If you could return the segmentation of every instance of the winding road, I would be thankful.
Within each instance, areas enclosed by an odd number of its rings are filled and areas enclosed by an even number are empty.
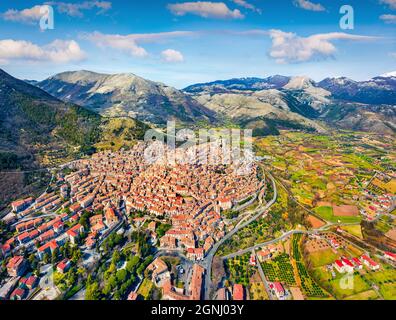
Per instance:
[[[216,243],[208,253],[202,262],[200,263],[206,270],[204,285],[204,300],[210,300],[210,292],[212,283],[211,282],[211,272],[213,259],[218,249],[222,245],[240,230],[247,226],[251,223],[256,220],[267,211],[268,211],[271,206],[276,202],[278,196],[277,191],[275,180],[270,176],[273,186],[274,194],[272,200],[265,205],[265,207],[256,209],[257,213],[248,220],[242,224],[237,225],[237,226],[218,242]]]

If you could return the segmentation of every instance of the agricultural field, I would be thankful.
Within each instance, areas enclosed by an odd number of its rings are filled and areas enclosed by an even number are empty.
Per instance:
[[[325,249],[327,250],[323,250],[315,252],[309,254],[308,259],[310,263],[310,266],[314,268],[322,266],[333,263],[339,256],[337,254],[336,255],[332,249]]]
[[[337,299],[344,299],[349,296],[358,294],[370,290],[371,286],[358,274],[354,274],[350,279],[345,277],[345,275],[339,275],[334,279],[330,280],[329,285],[330,288],[329,291],[332,292]]]
[[[271,208],[267,216],[261,218],[253,222],[246,227],[240,230],[230,239],[223,244],[215,254],[219,256],[224,256],[241,249],[245,249],[254,246],[254,245],[268,241],[278,237],[284,232],[293,229],[295,226],[304,224],[308,226],[309,222],[304,218],[308,215],[301,208],[297,206],[295,202],[291,201],[286,192],[282,188],[278,187],[278,196],[277,201]]]
[[[360,225],[353,225],[351,226],[345,226],[341,227],[341,229],[352,235],[353,235],[361,239],[363,239],[363,237],[362,230]]]
[[[294,235],[292,241],[292,254],[296,264],[298,277],[299,277],[299,281],[304,294],[309,297],[325,298],[330,297],[315,281],[308,272],[305,265],[301,251],[301,241],[302,237],[299,233],[299,235]]]
[[[258,272],[258,271],[251,277],[250,281],[249,292],[251,301],[252,300],[269,300],[268,293],[267,295],[266,289]]]
[[[333,208],[329,206],[322,206],[320,207],[316,207],[314,211],[322,218],[327,221],[335,223],[341,221],[341,223],[357,223],[361,221],[363,219],[359,216],[335,216],[333,213]]]
[[[268,280],[272,282],[276,282],[275,281],[284,283],[290,286],[296,285],[296,281],[295,279],[293,267],[290,260],[290,256],[286,253],[282,253],[277,256],[269,261],[263,262],[262,264],[262,268]]]
[[[256,271],[256,268],[249,265],[250,252],[246,254],[229,259],[226,260],[226,271],[229,276],[229,279],[232,283],[241,284],[249,288],[250,279]]]
[[[349,276],[346,273],[340,274],[333,268],[333,273],[326,267],[333,264],[335,260],[342,256],[353,257],[359,257],[364,253],[359,249],[348,245],[345,249],[338,249],[336,255],[331,248],[322,251],[311,253],[306,257],[310,269],[310,273],[317,283],[328,292],[336,299],[341,300],[358,300],[363,299],[367,300],[380,299],[395,299],[396,289],[396,274],[393,268],[387,264],[381,264],[381,269],[377,271],[371,271],[365,265],[362,270],[356,271]],[[375,290],[373,286],[377,287]]]
[[[354,205],[360,208],[366,208],[370,203],[369,199],[361,197],[366,185],[373,177],[375,171],[384,172],[391,168],[396,166],[396,153],[389,152],[390,144],[382,135],[343,132],[335,133],[330,136],[298,132],[290,132],[282,131],[279,136],[273,136],[256,139],[255,144],[258,155],[266,157],[266,161],[273,174],[280,180],[300,203],[313,210],[318,207],[319,201],[337,205]],[[330,222],[343,222],[348,223],[360,221],[360,217],[352,216],[335,216],[330,208],[319,208],[315,210],[320,217]],[[379,195],[385,193],[379,190]]]
[[[378,299],[378,294],[374,291],[376,290],[370,290],[346,297],[345,300],[374,300]]]

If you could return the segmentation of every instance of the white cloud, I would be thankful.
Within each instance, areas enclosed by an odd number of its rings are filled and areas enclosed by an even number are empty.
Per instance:
[[[377,39],[374,37],[362,36],[343,33],[334,33],[318,34],[307,37],[300,37],[293,33],[289,33],[278,30],[270,30],[268,33],[272,40],[272,46],[269,53],[270,57],[276,60],[276,62],[281,64],[290,63],[297,63],[315,60],[322,60],[332,56],[338,51],[332,41],[337,40],[367,41]]]
[[[97,14],[101,14],[111,9],[113,3],[106,1],[86,1],[79,3],[75,3],[59,2],[53,1],[51,2],[47,2],[48,5],[55,6],[60,13],[64,13],[70,16],[75,17],[84,17],[83,11],[85,10],[98,9]]]
[[[396,24],[396,15],[389,14],[385,14],[380,16],[380,19],[386,23],[391,24]]]
[[[221,2],[215,2],[200,1],[196,2],[188,2],[172,4],[168,4],[168,9],[175,15],[179,16],[183,16],[187,14],[194,14],[206,18],[234,19],[243,19],[244,15],[237,9],[233,10],[229,9],[225,3]]]
[[[242,0],[232,0],[234,3],[242,7],[256,12],[260,14],[262,13],[262,10],[257,8],[252,4],[247,2],[248,1]]]
[[[60,13],[64,13],[70,16],[77,17],[83,17],[83,11],[85,10],[98,9],[97,14],[101,14],[107,11],[112,8],[112,3],[107,1],[85,1],[81,3],[77,3],[55,2],[46,2],[45,5],[55,6]],[[10,9],[0,15],[4,20],[9,21],[31,24],[33,24],[37,22],[43,17],[43,13],[40,13],[40,9],[44,6],[40,5],[33,6],[35,7],[20,10]]]
[[[396,9],[396,0],[380,0],[380,3],[388,5],[391,9]]]
[[[40,13],[41,5],[37,5],[31,8],[25,9],[19,11],[14,9],[10,9],[1,15],[3,19],[9,21],[25,23],[32,24],[39,21],[43,15],[44,14]]]
[[[135,38],[129,36],[115,35],[111,35],[103,34],[98,32],[94,32],[83,37],[92,42],[101,48],[105,48],[109,47],[115,49],[121,50],[133,56],[140,57],[144,57],[148,55],[147,51],[143,48],[138,45]]]
[[[295,0],[294,2],[295,6],[296,6],[303,9],[311,11],[317,11],[317,12],[327,10],[319,3],[314,3],[307,0]]]
[[[148,56],[148,52],[141,45],[141,43],[147,43],[160,42],[171,38],[189,36],[194,34],[193,32],[185,31],[176,31],[172,32],[157,33],[145,34],[131,34],[127,35],[107,34],[103,34],[99,32],[96,32],[82,35],[82,38],[86,39],[92,42],[99,47],[104,48],[111,48],[119,50],[124,52],[132,56],[139,57],[144,57]]]
[[[70,41],[56,40],[49,44],[44,46],[40,46],[31,42],[20,40],[6,39],[4,40],[0,40],[0,61],[6,62],[6,63],[12,60],[20,60],[44,62],[63,63],[74,62],[82,60],[86,57],[85,53],[81,49],[77,42],[73,40]]]
[[[161,55],[164,61],[172,63],[184,62],[184,57],[181,52],[172,49],[168,49],[163,51],[162,51]]]
[[[396,52],[393,52],[389,54],[392,58],[396,58]]]

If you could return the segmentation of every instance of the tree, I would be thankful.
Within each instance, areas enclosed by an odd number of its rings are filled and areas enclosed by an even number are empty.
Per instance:
[[[113,263],[111,263],[108,269],[104,272],[104,276],[105,280],[110,278],[110,276],[112,276],[116,271],[116,265]]]
[[[124,269],[120,270],[116,273],[116,275],[118,283],[124,283],[126,281],[128,274],[126,270]]]
[[[119,251],[117,250],[116,249],[113,253],[112,258],[112,262],[113,264],[117,264],[121,259],[121,255]]]
[[[49,263],[50,259],[50,257],[48,253],[45,253],[43,259],[44,263],[47,264]]]
[[[53,252],[52,253],[51,260],[54,265],[58,260],[59,250],[59,249],[60,248],[55,248]]]
[[[72,261],[75,263],[77,263],[80,259],[82,257],[82,253],[80,249],[79,248],[75,248],[75,249],[72,256]]]
[[[115,275],[113,275],[109,277],[108,282],[108,283],[113,290],[117,285],[117,279]]]
[[[91,275],[89,275],[86,282],[86,287],[85,300],[99,300],[100,298],[99,284],[95,281],[93,280]]]
[[[37,263],[36,257],[35,254],[31,253],[33,254],[30,254],[28,260],[33,270],[34,268],[35,270],[35,267]]]
[[[136,270],[138,263],[139,265],[140,258],[137,256],[133,256],[127,263],[126,268],[130,273],[134,273]]]
[[[86,287],[86,292],[85,299],[88,300],[99,300],[100,296],[99,286],[97,282],[94,281],[94,282]]]

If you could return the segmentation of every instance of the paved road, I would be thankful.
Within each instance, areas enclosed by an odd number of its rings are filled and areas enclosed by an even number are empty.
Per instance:
[[[296,230],[292,230],[285,233],[281,236],[275,239],[264,242],[245,249],[243,249],[228,255],[222,257],[223,260],[234,258],[234,257],[239,256],[252,251],[252,250],[256,250],[262,247],[277,243],[278,242],[285,239],[294,234],[311,234],[317,232],[315,231],[310,231]]]
[[[265,275],[260,262],[259,263],[258,257],[255,250],[253,249],[252,253],[255,255],[256,261],[258,268],[259,273],[261,278],[264,285],[269,298],[269,300],[275,300],[271,292],[271,290],[269,286],[268,282]]]
[[[277,190],[275,181],[271,176],[271,180],[273,185],[274,195],[272,200],[263,208],[258,208],[257,213],[253,216],[247,221],[237,226],[231,231],[227,235],[214,245],[205,258],[201,263],[201,264],[206,270],[204,285],[204,296],[205,300],[210,300],[211,276],[211,269],[214,256],[217,251],[222,244],[229,239],[240,230],[247,226],[251,223],[256,220],[262,215],[276,202],[277,198]]]
[[[237,256],[242,255],[253,250],[260,249],[258,248],[264,247],[271,244],[274,244],[289,237],[294,234],[313,234],[322,232],[326,231],[332,227],[337,226],[345,226],[356,225],[360,223],[345,223],[341,224],[335,223],[329,223],[329,224],[317,229],[307,230],[291,230],[285,233],[279,237],[275,239],[269,240],[265,242],[257,244],[251,247],[245,249],[239,250],[238,251],[228,255],[222,257],[223,260],[233,258]]]

